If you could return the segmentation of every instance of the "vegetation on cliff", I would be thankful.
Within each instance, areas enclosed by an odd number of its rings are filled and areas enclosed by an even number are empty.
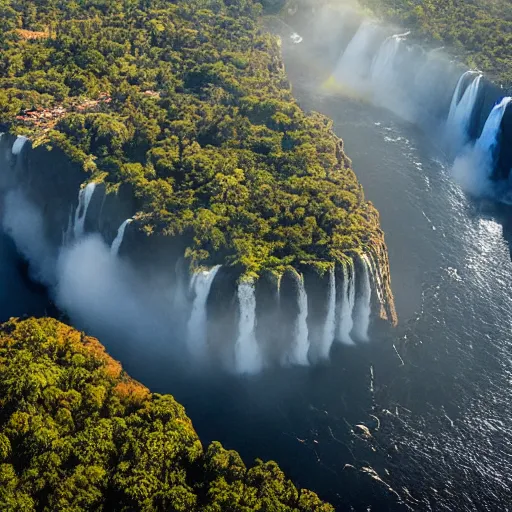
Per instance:
[[[442,42],[464,58],[469,66],[482,70],[495,80],[508,87],[512,87],[512,54],[510,50],[512,43],[512,4],[507,0],[474,0],[470,1],[452,0],[424,0],[420,2],[416,0],[361,0],[362,4],[369,7],[378,14],[417,30],[420,35],[438,43]]]
[[[188,256],[193,265],[220,263],[239,265],[251,276],[264,269],[278,271],[304,261],[323,271],[333,262],[381,237],[377,212],[365,199],[338,138],[332,133],[330,120],[318,114],[305,115],[294,100],[283,69],[278,40],[263,32],[257,23],[263,7],[254,0],[127,0],[85,0],[74,2],[0,0],[0,122],[14,133],[30,133],[40,142],[60,148],[87,171],[90,179],[104,180],[112,191],[121,183],[131,184],[139,208],[137,225],[146,232],[185,237]]]
[[[53,319],[12,321],[0,326],[0,509],[5,512],[38,510],[65,511],[98,510],[113,511],[118,510],[230,512],[277,511],[328,512],[334,510],[310,491],[297,489],[283,474],[276,463],[259,461],[249,470],[236,452],[226,450],[216,441],[204,450],[183,408],[169,395],[151,394],[145,387],[129,378],[118,363],[108,356],[99,342]]]

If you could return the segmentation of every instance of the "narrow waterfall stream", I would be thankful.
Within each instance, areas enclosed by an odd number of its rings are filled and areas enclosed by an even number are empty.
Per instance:
[[[187,326],[187,343],[189,350],[194,358],[199,359],[204,359],[207,348],[207,302],[211,287],[216,276],[221,266],[217,265],[211,269],[195,273],[192,277],[190,285],[190,289],[194,292],[195,295],[192,307],[192,311]]]
[[[96,183],[93,182],[86,185],[86,187],[81,189],[79,193],[79,200],[77,208],[75,214],[74,229],[74,233],[75,239],[80,238],[84,233],[84,229],[87,212],[89,205],[96,187]]]
[[[111,252],[112,256],[117,257],[124,238],[125,231],[128,225],[133,222],[133,219],[126,219],[121,225],[118,230],[116,237],[112,243],[111,248]]]

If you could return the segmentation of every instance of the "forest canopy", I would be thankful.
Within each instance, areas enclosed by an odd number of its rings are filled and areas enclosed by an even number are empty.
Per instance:
[[[12,320],[0,326],[0,508],[3,512],[26,511],[94,511],[239,512],[333,512],[333,507],[320,501],[316,494],[306,490],[298,490],[284,475],[275,462],[256,461],[253,467],[247,469],[237,452],[225,449],[215,441],[204,450],[183,408],[172,396],[153,394],[124,373],[119,363],[108,356],[98,341],[52,319],[30,319],[23,321]]]
[[[123,184],[131,187],[137,203],[137,226],[145,232],[181,237],[186,240],[187,256],[194,267],[219,263],[241,266],[253,278],[264,269],[280,272],[287,266],[309,263],[325,269],[330,262],[343,260],[348,253],[364,248],[379,231],[377,213],[364,196],[329,120],[318,113],[305,114],[293,98],[280,55],[279,41],[260,29],[261,3],[250,0],[129,0],[64,2],[59,0],[0,0],[0,124],[14,133],[28,133],[37,142],[60,148],[88,173],[88,180],[104,181],[110,191]]]

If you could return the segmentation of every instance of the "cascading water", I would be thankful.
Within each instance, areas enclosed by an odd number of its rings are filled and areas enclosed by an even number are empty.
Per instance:
[[[447,136],[456,150],[460,149],[468,140],[468,132],[474,109],[478,96],[481,81],[483,76],[473,71],[467,71],[461,77],[454,92],[446,124]],[[474,78],[462,94],[463,86],[472,75]]]
[[[211,269],[195,273],[192,277],[190,287],[195,294],[192,307],[192,311],[187,326],[187,343],[190,353],[198,359],[203,357],[207,346],[207,302],[212,284],[221,266],[217,265]]]
[[[303,277],[297,274],[296,276],[298,293],[297,298],[298,313],[293,330],[293,336],[290,351],[283,356],[282,364],[309,365],[308,353],[310,348],[308,324],[307,326],[308,309],[307,294],[305,289]]]
[[[486,122],[481,135],[477,141],[475,147],[483,154],[488,155],[491,165],[494,163],[495,152],[498,142],[498,137],[502,121],[508,106],[512,101],[512,97],[505,97],[492,110]]]
[[[111,246],[111,253],[113,257],[117,257],[124,238],[125,231],[127,227],[134,219],[126,219],[121,225],[118,230],[117,235],[113,242]]]
[[[396,34],[389,37],[380,45],[379,49],[372,62],[370,77],[371,86],[374,102],[379,105],[389,108],[406,118],[406,109],[403,108],[404,99],[402,94],[396,93],[402,88],[402,80],[396,69],[398,63],[399,55],[403,42],[409,34],[409,32],[402,34]],[[393,101],[393,105],[389,104]]]
[[[347,345],[353,345],[354,343],[350,335],[354,325],[353,318],[352,316],[355,304],[355,267],[352,259],[350,259],[345,263],[343,265],[343,291],[341,299],[341,303],[339,309],[337,337],[338,341]]]
[[[352,87],[361,87],[364,81],[365,76],[368,72],[371,61],[371,46],[376,36],[377,30],[377,25],[365,19],[343,53],[334,71],[333,76],[338,82],[346,84]]]
[[[75,214],[74,231],[74,235],[75,239],[80,238],[84,233],[84,229],[85,221],[89,204],[94,192],[97,183],[91,182],[86,187],[81,189],[79,193],[79,203],[76,210]]]
[[[355,310],[354,334],[361,341],[369,341],[368,332],[370,323],[371,307],[371,292],[370,265],[366,255],[362,255],[360,259],[362,268],[362,276],[360,290],[360,294],[357,300]]]
[[[12,147],[11,151],[13,155],[19,155],[28,139],[26,137],[22,136],[18,136],[15,141]]]
[[[334,267],[330,270],[329,277],[329,285],[328,306],[321,343],[318,354],[317,354],[320,359],[328,359],[331,347],[334,341],[336,328],[336,295],[335,272]]]
[[[256,301],[254,285],[250,282],[241,282],[238,286],[238,297],[240,312],[238,338],[235,345],[235,366],[237,373],[244,374],[255,374],[262,370],[263,365],[261,352],[255,335],[256,319]]]

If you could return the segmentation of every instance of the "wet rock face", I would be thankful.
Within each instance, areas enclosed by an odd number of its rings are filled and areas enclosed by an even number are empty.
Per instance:
[[[221,267],[218,272],[215,279],[212,284],[207,302],[207,318],[208,348],[211,355],[216,358],[218,363],[228,369],[234,367],[234,363],[233,340],[236,340],[238,333],[239,309],[237,297],[237,281],[240,273],[236,268]]]
[[[512,169],[512,108],[509,107],[506,112],[502,122],[502,128],[499,139],[499,144],[500,150],[497,159],[497,163],[495,176],[497,179],[508,180],[510,179],[510,173]]]
[[[287,270],[282,276],[280,284],[280,312],[283,324],[292,325],[299,313],[299,307],[297,301],[297,297],[299,293],[298,282],[298,278],[297,274],[289,270]]]

